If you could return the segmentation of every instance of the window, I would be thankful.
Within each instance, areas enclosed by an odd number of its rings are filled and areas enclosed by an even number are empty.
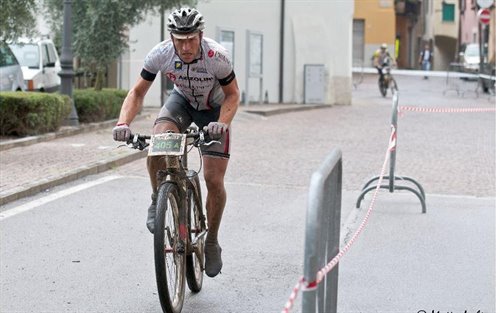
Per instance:
[[[47,66],[47,65],[49,62],[49,60],[47,46],[48,45],[44,44],[42,46],[42,62],[43,66]]]
[[[442,21],[447,22],[454,22],[455,12],[455,5],[453,4],[448,4],[444,2],[443,1],[442,20]]]
[[[14,55],[11,51],[8,46],[0,42],[0,65],[1,67],[8,66],[17,65],[18,63]]]
[[[229,54],[230,59],[234,64],[234,40],[235,34],[234,36],[234,31],[224,30],[220,30],[219,33],[219,43],[227,50]]]
[[[55,47],[53,45],[49,44],[47,46],[49,59],[49,63],[56,65],[55,64],[57,60],[56,58],[56,54]]]

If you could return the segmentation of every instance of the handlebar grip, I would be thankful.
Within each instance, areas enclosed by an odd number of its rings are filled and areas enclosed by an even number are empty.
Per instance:
[[[150,139],[151,136],[145,135],[141,135],[137,133],[138,134],[131,134],[128,140],[127,139],[127,144],[131,144],[135,149],[143,150],[150,145],[145,141],[149,139]]]

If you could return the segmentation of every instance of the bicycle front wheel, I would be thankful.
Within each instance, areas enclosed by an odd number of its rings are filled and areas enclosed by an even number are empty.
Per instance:
[[[156,277],[158,293],[161,305],[164,312],[169,313],[177,313],[181,312],[184,300],[185,286],[185,277],[186,243],[181,239],[180,230],[181,225],[179,219],[180,202],[176,185],[171,183],[165,183],[160,186],[158,194],[156,218],[155,221],[154,246]]]
[[[385,75],[383,79],[384,80],[379,80],[378,85],[379,85],[379,89],[382,96],[385,97],[387,92],[387,86],[386,88],[385,78],[386,80]]]
[[[188,217],[189,219],[188,224],[190,231],[190,245],[191,251],[187,254],[186,259],[187,268],[186,269],[186,276],[189,289],[193,292],[198,292],[201,290],[203,281],[204,257],[204,247],[205,237],[203,233],[206,229],[205,217],[203,211],[200,183],[199,178],[196,172],[190,170],[187,174],[192,185],[188,190],[187,194],[188,198]]]

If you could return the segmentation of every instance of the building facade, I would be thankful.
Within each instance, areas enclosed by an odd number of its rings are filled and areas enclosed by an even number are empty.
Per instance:
[[[321,95],[320,102],[330,104],[351,104],[351,52],[353,8],[353,1],[295,0],[260,0],[242,1],[220,0],[205,0],[198,2],[197,8],[205,16],[206,25],[204,36],[214,39],[224,45],[231,55],[243,102],[249,103],[264,102],[304,103],[306,99],[305,90],[313,90]],[[118,88],[129,89],[138,78],[145,56],[154,45],[161,41],[160,35],[161,19],[159,15],[147,16],[146,21],[130,29],[129,35],[130,48],[117,63]],[[145,105],[159,106],[161,102],[160,79],[157,78],[148,94]],[[319,71],[306,72],[311,66],[318,66]],[[282,49],[279,43],[283,40]],[[166,17],[171,12],[165,12]]]
[[[371,58],[376,49],[378,49],[382,43],[386,43],[391,54],[395,56],[395,41],[396,37],[395,30],[396,23],[395,19],[394,0],[354,0],[354,6],[353,29],[353,55],[352,57],[354,66],[372,66]]]
[[[433,69],[438,70],[447,70],[450,63],[456,61],[459,42],[458,37],[460,23],[459,18],[460,11],[459,0],[446,0],[442,1],[428,0],[424,0],[424,16],[425,22],[428,26],[425,30],[424,35],[426,39],[433,39]]]
[[[420,0],[395,0],[396,24],[396,37],[399,42],[398,67],[410,69],[419,67],[419,54],[425,44],[432,44],[432,40],[423,38],[424,30],[426,28],[425,19],[423,19],[422,11],[425,10],[425,3]]]

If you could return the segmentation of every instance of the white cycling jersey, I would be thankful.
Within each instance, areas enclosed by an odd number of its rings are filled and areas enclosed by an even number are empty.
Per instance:
[[[212,39],[206,38],[202,38],[201,45],[201,54],[199,58],[190,63],[185,63],[180,59],[175,50],[174,43],[170,40],[164,41],[155,46],[148,54],[145,59],[141,76],[148,81],[153,81],[159,71],[168,77],[174,84],[175,90],[185,97],[194,109],[199,110],[209,110],[213,108],[221,106],[224,99],[224,94],[221,87],[229,84],[235,77],[234,71],[226,49]]]

